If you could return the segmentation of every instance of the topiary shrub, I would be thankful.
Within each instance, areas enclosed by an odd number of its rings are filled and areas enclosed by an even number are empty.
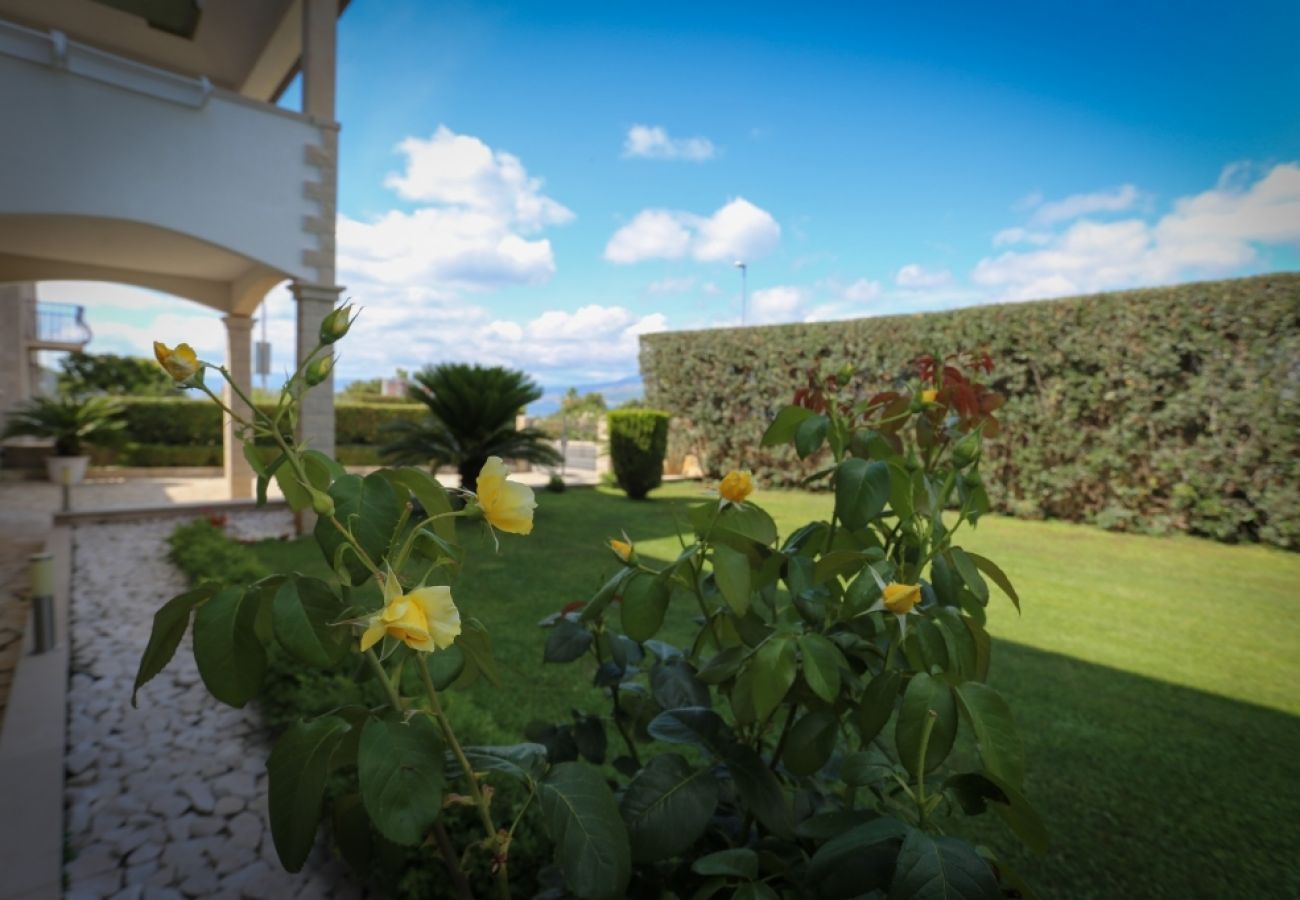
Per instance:
[[[608,413],[611,458],[617,483],[631,499],[644,499],[649,491],[660,485],[667,446],[670,415],[666,412],[652,409],[620,409]]]

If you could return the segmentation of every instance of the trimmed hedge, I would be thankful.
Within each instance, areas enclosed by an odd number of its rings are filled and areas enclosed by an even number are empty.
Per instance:
[[[670,418],[670,413],[652,409],[621,409],[607,413],[609,432],[611,461],[618,484],[631,499],[644,499],[648,492],[661,484],[664,460],[667,447]]]
[[[179,448],[216,448],[219,465],[221,442],[221,411],[214,403],[186,398],[123,398],[123,415],[127,422],[126,435],[130,441],[144,445],[168,445]],[[424,405],[408,403],[339,403],[335,405],[335,431],[337,444],[377,447],[386,442],[381,430],[388,423],[401,420],[418,421],[428,412]],[[273,406],[261,405],[262,410],[273,411]]]
[[[97,451],[91,455],[95,465],[114,465],[130,467],[219,467],[223,465],[222,446],[200,446],[128,443],[120,449]],[[377,466],[382,464],[378,447],[371,445],[336,445],[335,458],[344,466]],[[268,464],[276,457],[276,451],[271,447],[259,447],[259,454]]]
[[[986,445],[983,470],[995,508],[1016,515],[1092,522],[1104,527],[1161,533],[1178,530],[1225,540],[1254,540],[1300,549],[1300,274],[1292,273],[930,314],[755,328],[649,334],[641,338],[641,366],[649,403],[674,412],[675,451],[697,453],[715,478],[730,467],[748,466],[768,485],[792,485],[824,464],[822,458],[800,463],[788,448],[759,449],[759,439],[777,409],[790,401],[810,366],[825,362],[827,371],[845,360],[878,377],[863,379],[863,392],[912,376],[910,360],[925,351],[987,350],[996,362],[990,382],[1009,399],[999,414],[1004,435]]]

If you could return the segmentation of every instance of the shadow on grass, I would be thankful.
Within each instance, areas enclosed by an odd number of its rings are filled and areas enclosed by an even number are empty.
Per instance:
[[[1048,824],[1052,842],[1048,855],[1037,860],[1024,851],[1010,853],[1007,858],[1044,897],[1094,898],[1139,897],[1300,897],[1300,872],[1294,863],[1300,842],[1300,717],[1002,641],[996,645],[991,683],[1007,697],[1025,741],[1030,768],[1026,791]],[[1015,847],[996,823],[983,830],[1000,850]]]

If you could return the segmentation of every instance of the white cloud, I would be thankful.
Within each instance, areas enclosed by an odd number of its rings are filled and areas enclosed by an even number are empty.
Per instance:
[[[604,255],[608,261],[621,264],[634,263],[650,259],[679,259],[688,256],[698,261],[710,262],[759,259],[774,250],[780,240],[780,227],[771,214],[742,198],[736,198],[706,217],[683,211],[652,209],[642,211],[630,222],[616,231],[607,244]]]
[[[842,288],[842,295],[845,300],[854,303],[867,303],[880,297],[884,288],[880,282],[861,278]]]
[[[397,146],[407,159],[404,172],[389,174],[384,183],[405,199],[425,204],[411,211],[392,209],[365,222],[341,214],[337,229],[339,279],[350,284],[374,282],[434,286],[443,291],[488,288],[510,283],[539,283],[552,277],[556,267],[550,240],[535,236],[539,230],[573,220],[573,212],[541,193],[542,181],[529,175],[517,156],[493,149],[476,137],[457,134],[441,125],[429,139],[407,138]]]
[[[754,291],[750,298],[750,308],[747,322],[751,324],[771,324],[798,320],[800,311],[809,298],[810,293],[807,288],[787,285],[780,285]]]
[[[527,234],[549,225],[565,224],[574,218],[574,214],[564,206],[541,193],[542,180],[528,175],[520,160],[510,153],[493,149],[477,137],[454,133],[444,125],[440,125],[429,139],[407,137],[396,148],[407,157],[405,172],[388,174],[384,182],[404,199],[442,205],[483,213],[495,220],[508,222]]]
[[[919,289],[923,290],[943,287],[952,283],[953,279],[951,272],[947,270],[928,270],[918,264],[908,264],[899,269],[895,277],[895,282],[899,287],[907,289]]]
[[[981,260],[970,275],[975,283],[1001,292],[997,299],[1031,299],[1232,274],[1257,259],[1256,244],[1300,244],[1300,163],[1279,164],[1253,183],[1241,166],[1228,166],[1215,188],[1174,202],[1173,210],[1152,224],[1138,217],[1104,223],[1082,218],[1042,243],[1041,249],[1021,252],[1011,251]]]
[[[1113,213],[1125,211],[1133,207],[1142,197],[1133,184],[1125,184],[1115,188],[1089,193],[1073,194],[1059,201],[1043,202],[1038,194],[1038,202],[1030,205],[1038,206],[1031,218],[1035,224],[1045,226],[1075,219],[1083,215],[1102,212]]]
[[[1024,243],[1041,245],[1051,242],[1052,234],[1048,232],[1034,231],[1020,227],[1011,227],[1000,231],[995,234],[993,240],[994,247]]]
[[[663,127],[637,124],[629,129],[624,142],[623,157],[668,160],[683,160],[700,162],[712,159],[717,155],[717,149],[711,140],[703,137],[672,138]]]

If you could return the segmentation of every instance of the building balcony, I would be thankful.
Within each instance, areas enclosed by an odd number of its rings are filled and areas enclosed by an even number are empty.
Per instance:
[[[34,319],[30,320],[30,328],[26,340],[27,350],[48,350],[74,352],[81,351],[94,335],[85,319],[85,308],[79,305],[52,303],[36,303]]]
[[[0,145],[0,281],[79,279],[133,283],[182,296],[226,312],[247,313],[271,285],[288,277],[313,281],[321,252],[333,253],[333,192],[337,126],[214,85],[207,80],[161,69],[68,39],[62,32],[33,29],[0,19],[0,118],[7,137]]]

